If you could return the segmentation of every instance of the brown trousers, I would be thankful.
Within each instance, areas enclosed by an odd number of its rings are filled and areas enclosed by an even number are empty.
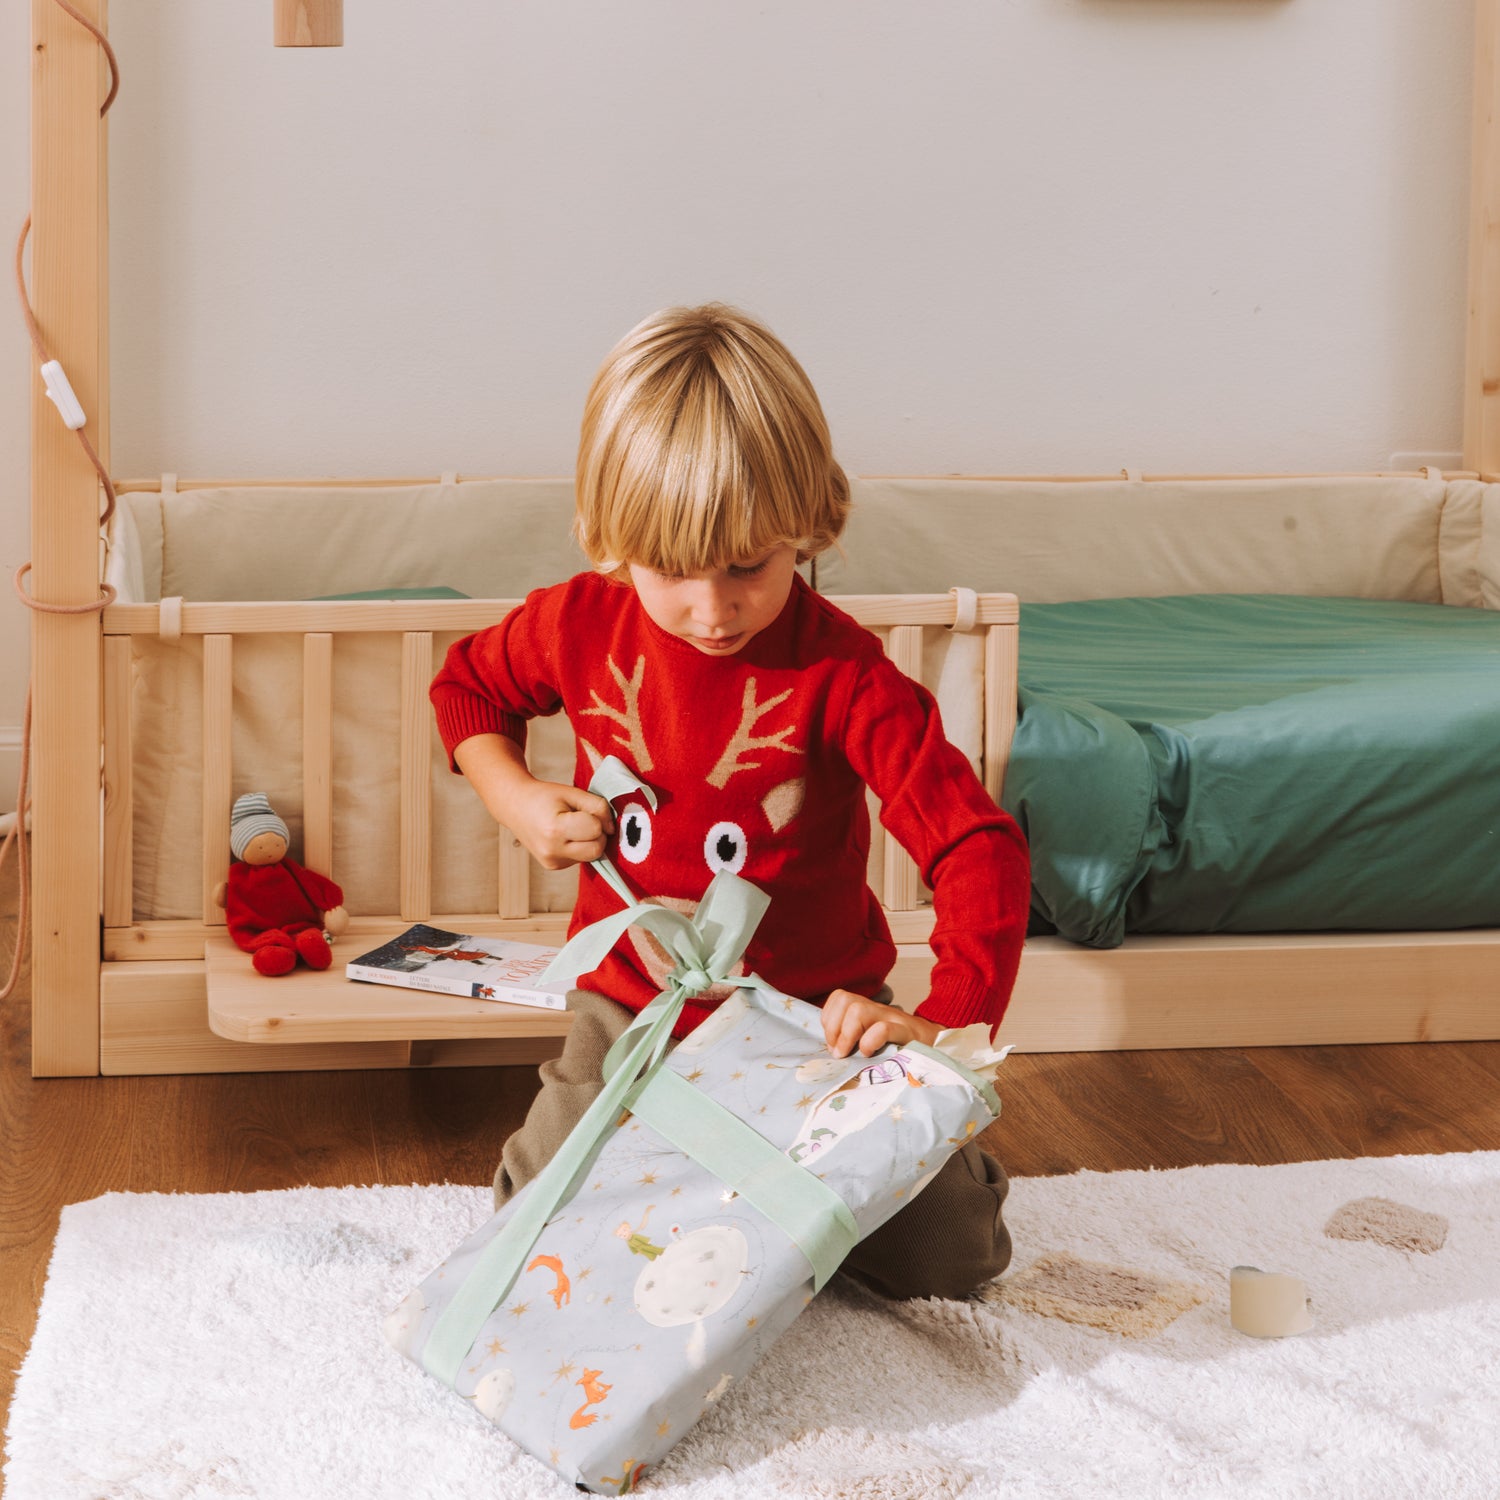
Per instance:
[[[877,1292],[891,1298],[961,1298],[1007,1269],[1012,1246],[1002,1215],[1009,1182],[1001,1165],[971,1141],[954,1154],[919,1196],[856,1246],[844,1262],[843,1270]],[[541,1065],[542,1087],[522,1127],[507,1139],[493,1182],[497,1209],[544,1168],[603,1087],[602,1066],[606,1053],[634,1017],[625,1006],[591,992],[574,990],[568,1000],[574,1019],[561,1056]]]

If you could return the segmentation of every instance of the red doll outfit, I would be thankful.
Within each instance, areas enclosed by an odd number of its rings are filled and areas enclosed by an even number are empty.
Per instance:
[[[332,953],[323,935],[323,914],[343,904],[343,892],[333,881],[285,857],[279,861],[259,866],[236,860],[229,869],[225,904],[227,928],[236,945],[252,954],[252,964],[259,973],[269,976],[284,974],[294,968],[299,957],[315,970],[329,968]]]
[[[1016,823],[988,797],[965,756],[945,739],[934,697],[891,665],[877,638],[797,578],[782,613],[731,657],[711,657],[652,621],[632,589],[590,572],[532,594],[498,624],[453,644],[430,692],[447,752],[472,735],[499,732],[524,746],[527,719],[564,710],[579,741],[575,783],[587,786],[595,761],[613,753],[659,796],[655,813],[641,797],[617,800],[618,831],[609,853],[638,896],[691,912],[717,869],[729,868],[769,893],[772,903],[745,955],[745,966],[786,992],[820,1004],[835,987],[876,996],[897,955],[883,911],[866,881],[870,834],[866,787],[880,799],[883,826],[912,854],[935,899],[934,966],[920,1015],[945,1027],[1000,1022],[1014,984],[1027,922],[1030,892],[1028,850]],[[580,984],[638,1011],[660,991],[667,961],[654,940],[637,928]],[[618,909],[620,900],[591,868],[583,866],[569,934]],[[689,1033],[725,995],[711,991],[685,1007],[674,1034]]]

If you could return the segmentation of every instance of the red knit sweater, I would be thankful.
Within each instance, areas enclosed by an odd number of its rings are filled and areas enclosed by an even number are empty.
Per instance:
[[[897,957],[883,912],[865,877],[870,835],[865,788],[880,798],[882,824],[912,854],[935,896],[934,965],[921,1016],[945,1026],[1001,1021],[1016,976],[1029,907],[1029,862],[1023,835],[985,792],[962,753],[945,740],[933,696],[893,667],[873,635],[797,579],[782,614],[731,657],[711,657],[654,624],[631,589],[587,573],[535,593],[497,625],[453,644],[431,689],[438,727],[448,753],[472,734],[502,733],[524,745],[526,719],[564,710],[580,743],[574,780],[587,786],[593,761],[614,753],[659,795],[655,814],[639,796],[616,802],[619,832],[609,853],[637,894],[690,913],[718,868],[729,868],[769,893],[772,903],[746,953],[745,966],[786,992],[820,1003],[835,987],[875,996]],[[638,1011],[660,991],[666,956],[650,936],[634,927],[602,966],[579,982]],[[620,899],[585,865],[569,934],[617,909]],[[689,1002],[675,1031],[685,1036],[724,995],[722,989]]]

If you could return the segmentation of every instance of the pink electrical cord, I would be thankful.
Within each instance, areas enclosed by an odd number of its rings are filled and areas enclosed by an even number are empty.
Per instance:
[[[17,847],[19,886],[17,935],[8,978],[0,989],[0,1003],[9,998],[18,982],[29,926],[29,857],[25,824],[29,810],[29,763],[33,696],[28,686],[23,725],[20,768],[16,801],[15,826],[0,845],[0,868],[14,840]],[[32,222],[28,213],[18,239],[15,264],[16,281],[23,314],[33,345],[43,365],[51,359],[29,300],[23,267],[25,246]],[[107,584],[96,602],[78,605],[57,605],[38,602],[27,593],[22,582],[32,566],[29,561],[19,567],[12,582],[19,599],[32,610],[56,614],[87,614],[101,611],[113,601],[116,592]],[[117,58],[105,34],[66,0],[53,0],[66,13],[95,36],[105,53],[111,69],[111,87],[100,109],[101,118],[112,105],[119,90],[120,73]],[[99,522],[106,525],[115,508],[117,492],[82,427],[76,433],[100,479],[108,499]]]

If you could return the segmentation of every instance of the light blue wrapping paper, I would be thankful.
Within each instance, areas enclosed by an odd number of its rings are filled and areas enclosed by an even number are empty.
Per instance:
[[[570,1200],[546,1222],[513,1286],[481,1327],[453,1385],[459,1395],[562,1477],[598,1493],[624,1493],[764,1354],[815,1295],[810,1262],[782,1230],[633,1113],[621,1113]],[[1000,1112],[994,1090],[960,1064],[920,1044],[890,1045],[871,1058],[829,1056],[817,1007],[776,993],[740,991],[658,1064],[713,1100],[835,1191],[851,1211],[862,1238],[915,1197],[955,1150]],[[415,1361],[436,1321],[484,1248],[523,1204],[532,1183],[459,1246],[386,1320],[387,1337]]]

